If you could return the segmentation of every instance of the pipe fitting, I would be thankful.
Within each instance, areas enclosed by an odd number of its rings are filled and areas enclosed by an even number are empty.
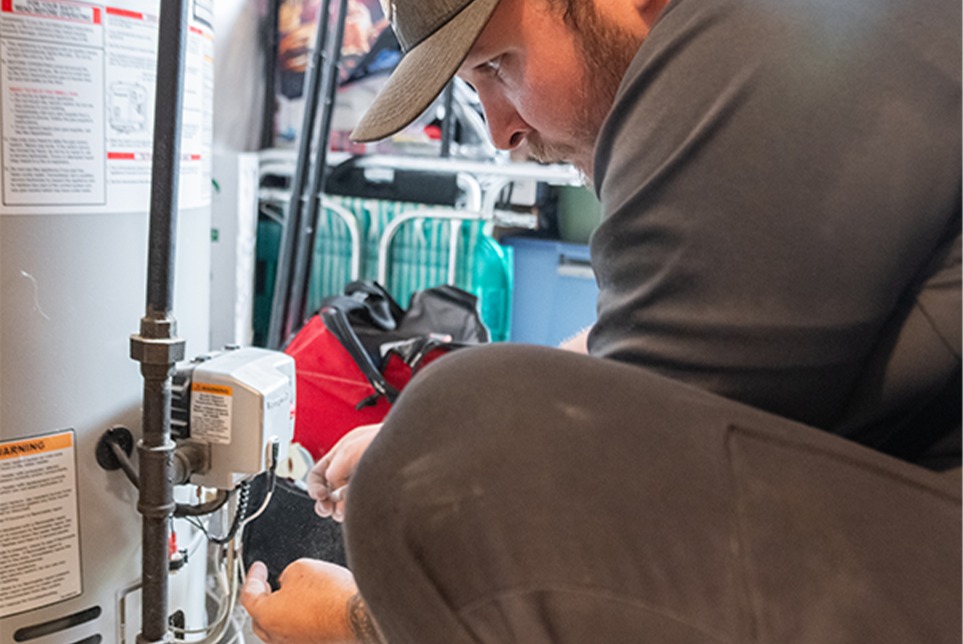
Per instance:
[[[190,476],[195,473],[205,473],[210,467],[210,455],[209,446],[194,442],[186,442],[178,445],[174,451],[173,472],[173,485],[181,485],[189,483]]]
[[[142,334],[135,334],[130,337],[130,358],[145,365],[171,365],[176,362],[184,359],[186,342],[179,338],[156,338],[146,337]]]
[[[137,509],[145,518],[166,519],[172,514],[176,506],[173,495],[173,484],[169,478],[171,470],[174,447],[174,443],[169,441],[162,445],[156,446],[148,446],[142,440],[138,445],[138,450],[140,462],[140,496]]]

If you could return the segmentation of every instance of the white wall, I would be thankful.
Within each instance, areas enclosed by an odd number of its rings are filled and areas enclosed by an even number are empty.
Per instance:
[[[259,145],[263,105],[263,93],[265,84],[263,55],[258,42],[259,21],[263,18],[265,11],[262,0],[214,0],[215,46],[214,117],[213,137],[215,151],[253,151],[258,149]]]

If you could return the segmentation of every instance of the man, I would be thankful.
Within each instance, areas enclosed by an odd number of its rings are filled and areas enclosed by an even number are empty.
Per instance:
[[[455,71],[478,90],[495,144],[508,149],[525,143],[546,160],[572,160],[593,180],[606,213],[592,240],[593,265],[600,285],[599,318],[586,339],[590,357],[532,347],[494,346],[447,356],[411,382],[381,429],[369,426],[349,435],[314,468],[312,486],[322,512],[344,515],[351,573],[320,562],[296,561],[271,594],[259,565],[251,569],[242,600],[267,641],[516,642],[871,642],[952,642],[960,640],[960,5],[955,0],[830,2],[819,0],[410,0],[396,1],[389,16],[408,55],[355,134],[366,140],[398,131],[425,108]]]

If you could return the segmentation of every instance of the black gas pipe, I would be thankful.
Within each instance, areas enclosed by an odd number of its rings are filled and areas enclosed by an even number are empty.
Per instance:
[[[172,314],[183,86],[189,4],[187,0],[162,0],[160,6],[155,102],[146,310],[138,334],[131,337],[131,357],[140,362],[144,382],[142,419],[143,437],[138,447],[140,463],[140,487],[138,510],[142,516],[142,614],[141,631],[137,637],[138,644],[173,642],[168,623],[168,547],[171,519],[174,509],[172,464],[174,447],[170,432],[171,386],[175,363],[184,358],[185,342],[176,336],[176,324]]]

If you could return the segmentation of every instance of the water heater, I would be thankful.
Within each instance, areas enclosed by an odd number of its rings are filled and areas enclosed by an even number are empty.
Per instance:
[[[94,459],[98,440],[108,428],[122,425],[140,432],[142,384],[138,364],[130,358],[130,341],[144,312],[159,0],[0,0],[0,339],[0,576],[0,644],[91,644],[130,641],[137,628],[137,612],[124,606],[140,575],[140,517],[136,509],[137,492],[124,477],[101,468]],[[210,0],[192,1],[183,108],[174,311],[188,356],[206,352],[209,326],[211,113],[213,80],[213,37]]]

